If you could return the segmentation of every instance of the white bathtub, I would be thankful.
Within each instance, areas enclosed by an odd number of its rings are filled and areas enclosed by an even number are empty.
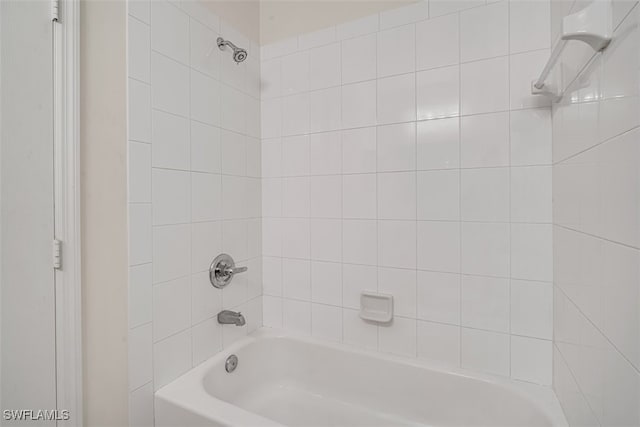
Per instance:
[[[156,392],[155,399],[156,426],[368,426],[401,426],[405,425],[454,426],[566,426],[566,420],[552,390],[544,387],[475,375],[467,372],[437,369],[419,361],[356,350],[340,345],[325,344],[311,339],[297,338],[270,329],[262,329],[235,344]],[[230,354],[238,355],[238,368],[230,374],[225,371],[225,361]]]

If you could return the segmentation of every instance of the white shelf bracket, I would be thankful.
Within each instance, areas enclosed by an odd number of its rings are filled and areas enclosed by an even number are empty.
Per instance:
[[[552,69],[560,57],[569,40],[576,40],[586,43],[596,52],[601,51],[607,47],[612,39],[612,17],[611,0],[593,0],[591,4],[580,11],[564,17],[562,21],[562,30],[560,39],[554,48],[539,78],[533,81],[531,87],[531,93],[550,97],[557,101],[564,95],[554,85],[545,83]]]

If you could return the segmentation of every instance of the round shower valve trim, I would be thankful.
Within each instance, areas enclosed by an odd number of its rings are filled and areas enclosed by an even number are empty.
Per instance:
[[[210,281],[213,286],[221,289],[230,284],[235,274],[241,273],[247,271],[247,267],[236,267],[233,258],[227,254],[219,254],[212,262],[210,266],[209,273]]]

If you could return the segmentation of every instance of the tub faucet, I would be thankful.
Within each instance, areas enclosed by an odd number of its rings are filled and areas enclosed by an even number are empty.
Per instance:
[[[242,326],[246,324],[244,316],[240,312],[236,312],[228,310],[223,310],[217,314],[218,323],[223,324],[234,324],[237,326]]]

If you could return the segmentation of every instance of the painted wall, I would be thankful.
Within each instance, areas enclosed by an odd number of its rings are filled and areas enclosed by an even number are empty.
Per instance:
[[[430,359],[447,364],[543,384],[551,383],[552,330],[551,127],[549,102],[530,94],[530,81],[549,56],[549,1],[441,2],[419,3],[266,45],[262,49],[262,122],[264,325],[384,352]],[[392,325],[376,326],[358,318],[359,294],[364,289],[395,295],[395,319]]]
[[[80,138],[81,142],[82,287],[84,388],[84,424],[94,426],[127,425],[127,385],[127,227],[126,178],[127,147],[126,138],[126,4],[122,2],[92,0],[81,2],[80,70],[81,74]]]
[[[128,142],[129,262],[129,390],[131,425],[153,425],[153,392],[238,339],[262,325],[261,278],[260,91],[258,45],[197,2],[176,3],[158,0],[152,2],[128,1],[128,77],[129,115]],[[236,276],[230,286],[222,291],[209,283],[208,270],[213,259],[222,252],[230,254],[236,262],[249,268],[247,273]],[[229,50],[219,51],[215,39],[220,35],[248,50],[246,62],[236,65]],[[216,314],[223,309],[242,311],[248,323],[242,327],[218,324]]]
[[[558,67],[564,71],[563,87],[569,87],[561,102],[553,106],[554,244],[554,387],[570,425],[640,425],[640,262],[640,129],[639,71],[640,61],[640,8],[636,1],[613,1],[614,34],[612,43],[604,52],[596,55],[588,67],[584,67],[594,54],[586,45],[574,45],[565,52]],[[552,0],[553,34],[557,36],[561,17],[587,6],[588,2],[561,2]]]

